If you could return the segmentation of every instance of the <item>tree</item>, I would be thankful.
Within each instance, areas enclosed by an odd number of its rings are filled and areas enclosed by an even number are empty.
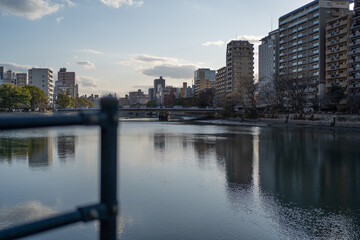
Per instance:
[[[79,97],[81,98],[75,98],[73,101],[73,102],[75,106],[75,107],[79,108],[84,107],[93,107],[95,106],[93,102],[83,97]]]
[[[73,103],[70,97],[64,94],[58,94],[57,98],[56,103],[59,107],[61,109],[65,109],[66,107],[73,106]]]
[[[0,86],[0,108],[6,109],[9,110],[15,108],[26,108],[30,106],[31,95],[27,89],[23,89],[12,84],[4,84]]]
[[[153,108],[157,106],[156,101],[157,100],[152,100],[150,101],[145,105],[149,108]]]
[[[333,111],[338,110],[340,109],[339,105],[342,100],[345,99],[346,96],[345,91],[342,87],[337,85],[333,85],[326,94],[327,104]]]
[[[27,85],[21,88],[28,90],[31,96],[30,105],[33,110],[36,108],[45,109],[48,102],[45,92],[41,89],[39,87],[30,85]]]
[[[215,94],[213,89],[206,89],[200,93],[197,98],[198,107],[204,107],[213,106],[213,102]]]

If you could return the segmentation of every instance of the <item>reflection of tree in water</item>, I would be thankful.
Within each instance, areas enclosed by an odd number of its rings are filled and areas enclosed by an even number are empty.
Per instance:
[[[24,158],[28,157],[28,162],[30,167],[39,168],[48,167],[52,162],[52,143],[51,138],[43,137],[41,138],[0,138],[0,161],[4,161],[11,162],[15,159]]]
[[[347,139],[339,135],[334,137],[331,133],[299,130],[287,131],[274,130],[260,135],[260,176],[261,186],[264,191],[271,192],[279,196],[286,202],[293,202],[305,206],[312,206],[328,208],[343,209],[350,207],[359,206],[360,198],[360,151],[357,147],[360,142],[353,139]]]
[[[76,137],[74,136],[61,136],[57,137],[57,143],[58,155],[60,160],[65,160],[71,158],[73,159],[75,155],[75,143]]]

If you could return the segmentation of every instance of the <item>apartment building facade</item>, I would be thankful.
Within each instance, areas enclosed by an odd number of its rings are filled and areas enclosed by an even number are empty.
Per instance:
[[[351,14],[347,14],[329,21],[326,27],[326,92],[329,92],[332,86],[338,86],[342,87],[345,93],[348,94],[349,62],[349,31],[352,24],[352,18]]]
[[[26,73],[16,73],[16,85],[22,87],[28,85],[28,74]]]
[[[282,81],[292,81],[302,88],[306,97],[306,107],[311,108],[315,108],[324,106],[324,102],[326,81],[326,63],[325,59],[326,47],[326,23],[333,19],[349,13],[349,1],[345,0],[315,0],[279,18],[279,79]]]
[[[60,92],[67,95],[73,99],[78,97],[78,86],[76,83],[76,73],[74,72],[68,72],[66,68],[61,68],[58,72],[58,80],[56,86],[56,93],[60,93]]]
[[[258,90],[257,88],[258,94],[258,106],[266,105],[266,96],[274,91],[274,81],[278,79],[279,59],[279,31],[278,29],[269,33],[265,38],[261,39],[261,43],[259,46],[259,69]]]
[[[350,33],[350,57],[349,61],[350,67],[349,72],[350,70],[349,77],[349,98],[356,98],[360,102],[360,0],[355,0],[354,10],[353,15],[353,20]]]
[[[227,68],[225,67],[221,67],[223,68],[218,69],[216,73],[216,81],[215,100],[215,105],[218,106],[224,106],[226,102],[226,97],[227,93],[226,89],[227,79]]]
[[[49,106],[53,106],[54,94],[54,79],[53,72],[51,69],[47,68],[33,68],[28,70],[29,81],[29,85],[33,85],[38,87],[44,91],[48,99],[48,104]]]

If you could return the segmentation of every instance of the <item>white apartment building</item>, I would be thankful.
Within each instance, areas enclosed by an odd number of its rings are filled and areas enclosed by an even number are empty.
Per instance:
[[[48,103],[50,106],[54,106],[53,105],[54,85],[53,72],[51,69],[47,68],[31,68],[33,69],[29,69],[28,74],[29,72],[29,85],[33,85],[38,87],[42,89],[45,93],[48,99]]]

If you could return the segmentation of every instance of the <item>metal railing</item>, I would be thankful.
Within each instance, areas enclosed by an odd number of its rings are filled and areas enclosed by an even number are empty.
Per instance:
[[[115,240],[116,236],[117,214],[118,210],[117,197],[117,132],[118,122],[117,113],[118,105],[116,99],[110,98],[103,98],[101,101],[101,108],[100,112],[86,113],[79,113],[72,115],[37,116],[29,115],[16,115],[0,117],[0,130],[63,126],[80,125],[87,125],[85,126],[97,125],[101,127],[101,166],[100,203],[83,207],[79,207],[75,211],[50,217],[46,219],[14,227],[8,229],[0,230],[0,240],[15,239],[27,236],[79,222],[86,222],[96,220],[100,220],[100,240]]]

